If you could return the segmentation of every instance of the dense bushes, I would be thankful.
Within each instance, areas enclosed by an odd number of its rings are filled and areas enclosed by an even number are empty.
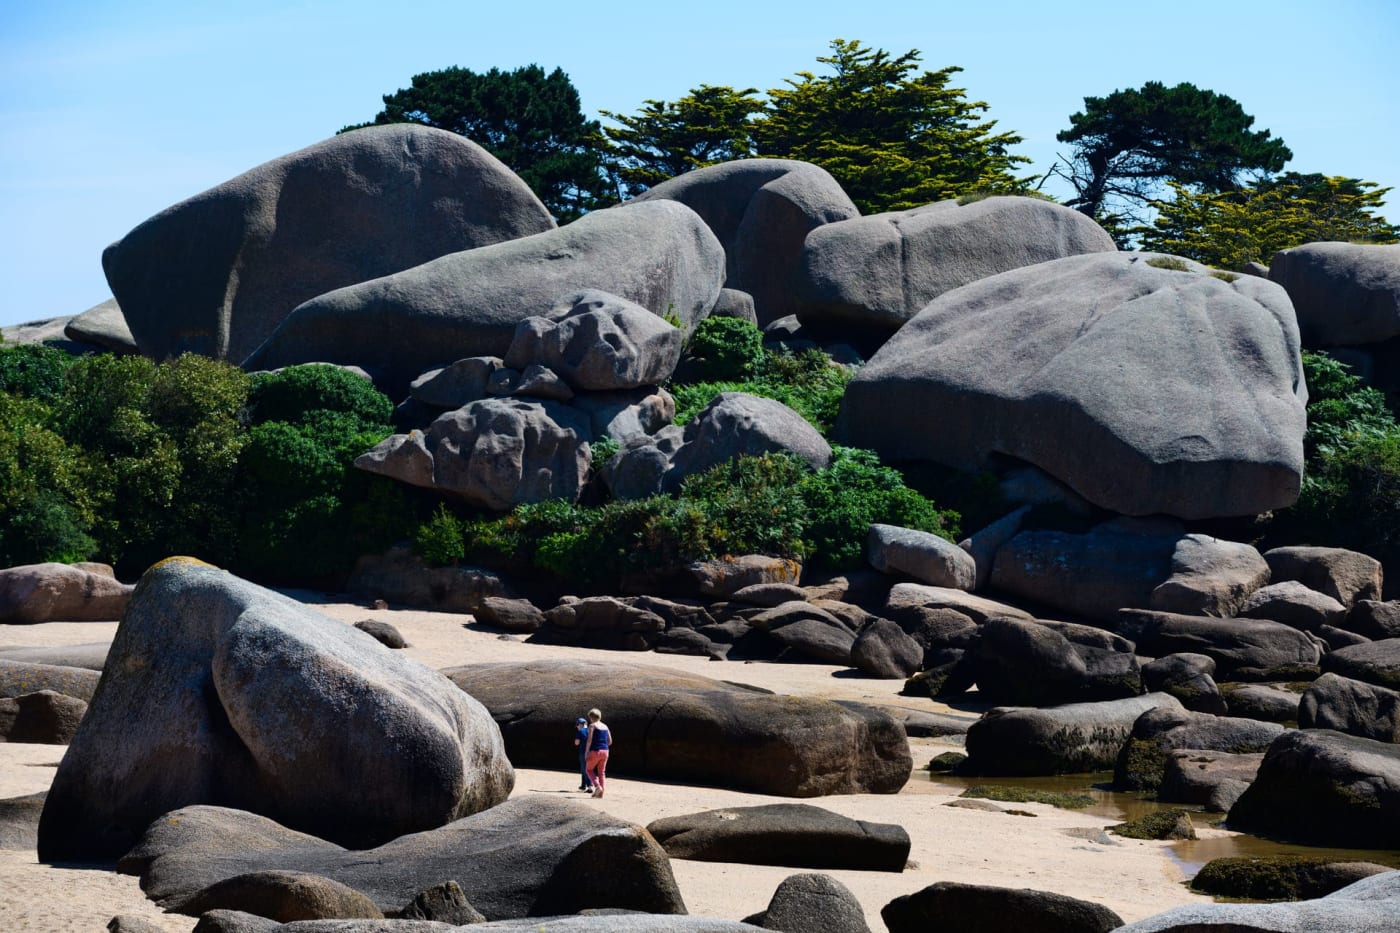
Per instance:
[[[1400,557],[1400,429],[1381,392],[1366,386],[1342,364],[1323,353],[1303,353],[1304,367],[1310,394],[1305,450],[1305,476],[1298,504],[1277,514],[1270,530],[1271,543],[1302,543],[1360,550],[1388,562]]]
[[[124,575],[136,574],[151,562],[174,553],[189,554],[268,582],[298,582],[342,576],[357,553],[383,547],[412,527],[414,517],[405,492],[391,482],[352,470],[352,460],[387,434],[391,403],[365,380],[336,367],[305,366],[250,378],[235,367],[189,354],[161,365],[137,356],[90,355],[76,359],[44,346],[0,347],[0,557],[8,565],[54,560],[97,559],[116,564]]]
[[[837,448],[835,461],[825,470],[813,472],[797,457],[778,454],[739,458],[687,479],[676,497],[660,496],[590,508],[559,501],[520,506],[507,516],[490,519],[456,517],[444,507],[417,531],[418,552],[431,561],[445,563],[461,559],[513,572],[543,571],[571,584],[608,590],[626,573],[662,571],[723,554],[761,553],[803,559],[807,564],[837,570],[860,565],[868,526],[874,522],[896,523],[946,535],[956,532],[956,513],[940,511],[924,497],[906,487],[895,470],[880,466],[873,452]]]
[[[707,381],[688,384],[673,384],[667,387],[677,402],[675,423],[684,425],[722,392],[743,392],[780,401],[808,420],[824,435],[828,433],[834,421],[851,374],[842,367],[831,365],[828,357],[819,350],[809,349],[799,353],[765,350],[753,377],[743,381]]]

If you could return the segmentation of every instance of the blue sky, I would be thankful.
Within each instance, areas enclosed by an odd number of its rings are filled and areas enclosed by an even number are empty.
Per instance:
[[[270,159],[318,141],[379,111],[382,95],[407,85],[415,73],[456,65],[478,70],[534,64],[563,67],[580,91],[585,111],[633,112],[648,98],[672,100],[701,83],[772,88],[799,70],[815,70],[831,39],[842,36],[897,53],[918,48],[928,69],[961,65],[958,85],[991,106],[987,116],[1026,139],[1018,149],[1043,173],[1063,148],[1054,138],[1085,98],[1153,81],[1192,83],[1233,97],[1295,152],[1289,170],[1349,175],[1400,188],[1400,7],[1394,0],[1132,3],[958,2],[729,2],[613,6],[538,0],[517,3],[296,0],[192,3],[161,0],[0,0],[0,325],[76,313],[110,296],[99,265],[102,248],[157,211]],[[1399,189],[1385,212],[1400,221]]]

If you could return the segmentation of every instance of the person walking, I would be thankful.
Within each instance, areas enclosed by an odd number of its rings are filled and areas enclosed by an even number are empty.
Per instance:
[[[586,773],[593,786],[592,796],[596,798],[604,797],[606,767],[612,742],[610,729],[602,720],[600,711],[595,707],[587,712],[587,731],[584,746],[586,750]]]
[[[588,774],[587,759],[587,749],[586,745],[588,736],[587,720],[583,717],[577,717],[576,722],[576,729],[574,742],[581,776],[581,784],[579,790],[591,792],[593,788]]]

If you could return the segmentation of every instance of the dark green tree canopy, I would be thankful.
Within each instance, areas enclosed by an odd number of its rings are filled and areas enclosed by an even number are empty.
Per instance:
[[[1030,159],[1008,153],[1023,138],[1013,133],[992,133],[996,122],[979,118],[989,108],[985,102],[967,100],[963,89],[948,86],[958,67],[919,73],[920,52],[914,49],[896,58],[884,50],[866,48],[857,41],[837,39],[831,43],[832,55],[817,58],[832,73],[821,75],[802,71],[783,88],[769,90],[769,109],[754,125],[754,137],[763,156],[808,160],[823,167],[839,181],[863,213],[912,207],[978,190],[1019,191],[1026,182],[1013,176],[1014,168]]]
[[[413,76],[410,87],[383,96],[384,108],[370,123],[346,128],[406,122],[415,122],[457,133],[481,145],[517,173],[562,223],[576,218],[586,211],[617,202],[618,198],[603,159],[604,143],[599,122],[584,119],[578,93],[569,78],[559,67],[547,74],[540,66],[534,64],[508,71],[493,68],[482,74],[458,66]]]
[[[633,195],[693,169],[721,162],[751,157],[755,154],[750,119],[765,107],[754,88],[736,90],[731,87],[703,84],[675,102],[648,100],[636,115],[629,116],[603,110],[602,115],[620,124],[619,128],[605,128],[604,132],[611,142],[621,179]]]
[[[1058,141],[1073,144],[1072,157],[1059,161],[1049,174],[1065,178],[1076,190],[1077,196],[1065,203],[1092,217],[1103,219],[1110,213],[1106,206],[1125,209],[1128,214],[1147,203],[1167,180],[1199,190],[1225,191],[1237,188],[1246,172],[1270,173],[1279,171],[1292,155],[1281,139],[1272,139],[1269,130],[1250,131],[1254,121],[1233,98],[1184,83],[1169,88],[1155,80],[1138,89],[1119,90],[1105,97],[1086,97],[1084,111],[1070,115],[1071,128],[1057,134]]]

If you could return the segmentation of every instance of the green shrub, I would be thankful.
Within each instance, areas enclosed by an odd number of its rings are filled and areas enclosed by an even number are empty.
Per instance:
[[[1156,268],[1173,271],[1178,271],[1185,272],[1190,271],[1188,266],[1185,261],[1176,257],[1166,256],[1154,256],[1146,260],[1146,265]]]
[[[819,350],[809,349],[796,354],[784,351],[766,352],[761,373],[746,381],[718,381],[671,385],[669,389],[676,402],[675,424],[684,425],[723,392],[740,392],[776,400],[790,407],[825,435],[829,433],[851,375],[845,368],[830,365],[827,357]]]
[[[74,358],[69,354],[57,349],[39,344],[0,345],[0,391],[42,401],[53,401],[62,394],[66,381],[66,373]]]
[[[339,413],[353,417],[363,428],[388,431],[393,412],[393,403],[367,380],[341,367],[324,364],[307,364],[288,367],[276,372],[259,374],[253,377],[250,399],[250,418],[255,423],[274,421],[303,424],[322,419],[328,413]]]
[[[755,375],[763,364],[764,354],[762,332],[750,322],[731,317],[710,317],[700,322],[691,334],[686,346],[686,352],[693,359],[704,362],[699,366],[702,379],[709,381],[741,380]]]
[[[466,553],[463,522],[450,512],[444,504],[440,504],[429,520],[419,525],[414,534],[416,552],[429,564],[442,566],[456,564]]]
[[[863,564],[865,543],[870,524],[883,523],[934,533],[952,540],[957,534],[958,513],[939,510],[933,502],[906,486],[899,471],[881,465],[878,456],[872,451],[835,446],[833,462],[825,470],[802,477],[797,484],[810,521],[806,530],[810,559],[814,564],[833,569],[847,569]]]
[[[1305,351],[1302,355],[1303,370],[1309,392],[1305,441],[1305,456],[1309,462],[1309,474],[1320,464],[1319,457],[1330,456],[1365,438],[1377,438],[1400,429],[1381,392],[1365,385],[1361,379],[1350,372],[1350,367],[1324,353]]]

